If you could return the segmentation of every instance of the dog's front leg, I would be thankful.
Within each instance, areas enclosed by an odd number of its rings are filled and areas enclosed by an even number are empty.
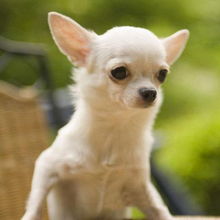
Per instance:
[[[46,151],[42,153],[42,154],[38,159],[35,164],[35,168],[32,183],[31,192],[27,203],[25,215],[22,218],[22,220],[37,220],[41,219],[41,216],[42,208],[44,200],[48,193],[50,189],[56,182],[58,178],[55,172],[54,163],[48,155],[48,151]]]
[[[147,215],[147,219],[150,220],[169,220],[173,219],[168,209],[163,202],[159,194],[155,188],[152,184],[153,183],[148,183],[141,187],[142,189],[142,194],[141,192],[136,194],[135,199],[136,206],[145,214]]]

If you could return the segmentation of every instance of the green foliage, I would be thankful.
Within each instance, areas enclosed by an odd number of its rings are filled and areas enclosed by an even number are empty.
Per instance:
[[[84,26],[90,29],[94,29],[98,34],[102,33],[113,26],[122,25],[130,25],[146,27],[150,29],[160,36],[166,36],[182,28],[188,28],[191,32],[191,38],[189,44],[182,60],[187,58],[188,62],[201,67],[210,68],[215,71],[220,69],[219,57],[220,45],[219,41],[220,37],[219,19],[220,15],[220,4],[218,0],[213,0],[209,1],[205,0],[159,0],[148,1],[144,0],[131,1],[119,0],[106,1],[100,0],[66,0],[62,1],[58,0],[37,0],[39,1],[23,0],[19,1],[15,0],[1,0],[0,15],[0,34],[10,39],[24,41],[45,43],[47,46],[56,86],[58,87],[65,86],[69,81],[70,64],[60,53],[53,43],[48,29],[47,20],[47,13],[50,11],[57,11],[72,17]],[[16,67],[16,74],[19,75],[22,69]],[[28,82],[30,75],[26,74],[27,84],[33,81]]]
[[[220,109],[220,104],[217,109],[212,109],[207,112],[192,114],[167,124],[164,128],[166,136],[165,146],[157,155],[157,162],[164,168],[170,170],[183,181],[191,193],[208,214],[220,214],[219,206],[220,202],[220,161]]]
[[[220,128],[220,105],[219,101],[220,87],[220,78],[218,74],[198,67],[193,68],[187,64],[181,63],[176,66],[176,73],[172,71],[165,85],[165,99],[156,126],[157,129],[162,131],[164,136],[163,143],[164,147],[158,151],[156,158],[162,169],[167,170],[182,180],[196,200],[209,215],[219,215],[220,211],[219,207],[220,201]]]
[[[135,219],[140,219],[145,217],[144,214],[141,213],[138,209],[134,208],[132,210],[132,217]]]

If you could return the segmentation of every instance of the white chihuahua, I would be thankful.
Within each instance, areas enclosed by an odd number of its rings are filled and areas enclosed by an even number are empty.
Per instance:
[[[126,206],[135,206],[147,215],[147,220],[171,220],[172,216],[163,203],[150,181],[150,171],[149,158],[153,140],[151,132],[153,123],[162,99],[160,86],[165,80],[169,67],[180,55],[184,48],[189,35],[188,30],[182,30],[164,39],[160,39],[148,30],[129,26],[113,28],[102,35],[98,35],[83,28],[79,24],[67,17],[52,11],[49,15],[49,24],[52,35],[59,49],[73,62],[79,67],[75,72],[74,77],[76,84],[74,88],[76,111],[68,124],[60,130],[58,135],[51,147],[44,151],[37,160],[33,178],[32,187],[25,214],[21,220],[41,220],[41,211],[43,202],[47,196],[49,217],[53,220],[88,220],[97,219],[102,220],[107,219],[115,220],[124,218]]]

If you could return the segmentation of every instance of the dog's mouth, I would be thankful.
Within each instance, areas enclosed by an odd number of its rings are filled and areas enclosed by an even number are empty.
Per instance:
[[[155,104],[155,102],[150,102],[152,103],[147,103],[143,104],[143,108],[149,108],[154,106]]]
[[[128,108],[139,109],[145,109],[153,107],[156,103],[156,100],[155,100],[152,102],[147,102],[142,99],[139,99],[134,102],[128,102],[130,103],[124,102],[124,103]]]
[[[144,108],[144,109],[153,107],[155,105],[155,101],[151,102],[142,102],[136,107],[140,108]]]

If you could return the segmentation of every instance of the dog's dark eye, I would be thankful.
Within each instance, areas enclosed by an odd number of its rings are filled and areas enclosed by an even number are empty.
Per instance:
[[[158,74],[157,79],[162,83],[165,81],[168,71],[167,69],[161,69]]]
[[[114,78],[118,80],[122,80],[126,78],[128,74],[127,69],[125,67],[121,66],[122,67],[118,67],[112,70],[111,69],[111,74]]]

